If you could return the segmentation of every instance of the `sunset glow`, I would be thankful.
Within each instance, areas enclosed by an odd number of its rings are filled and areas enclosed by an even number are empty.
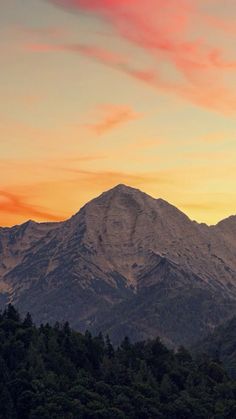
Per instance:
[[[0,133],[1,146],[0,165],[1,174],[0,195],[0,226],[19,224],[31,218],[37,221],[56,221],[68,218],[80,209],[82,205],[102,192],[120,183],[136,187],[157,198],[161,197],[184,211],[191,219],[212,224],[236,212],[236,26],[236,2],[231,0],[26,0],[8,0],[0,4],[0,56],[1,74]]]

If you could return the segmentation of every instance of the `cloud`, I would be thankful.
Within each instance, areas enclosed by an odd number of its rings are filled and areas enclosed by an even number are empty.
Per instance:
[[[89,14],[94,14],[101,19],[105,20],[122,39],[140,48],[154,59],[154,65],[149,69],[137,68],[127,60],[117,60],[116,53],[112,59],[104,50],[102,55],[93,45],[84,49],[79,45],[61,45],[61,49],[69,51],[73,50],[116,68],[136,79],[165,92],[176,95],[196,105],[221,112],[225,114],[236,113],[236,92],[225,81],[225,73],[236,69],[236,59],[225,58],[228,54],[226,48],[223,49],[213,43],[210,35],[213,30],[227,28],[232,31],[232,24],[222,19],[207,15],[201,9],[201,5],[191,0],[135,0],[49,0],[53,5],[62,7],[73,12],[85,12]],[[172,65],[172,70],[167,75],[160,71],[160,65],[163,61]],[[200,27],[201,37],[196,35]]]
[[[222,18],[214,16],[208,15],[204,15],[206,16],[202,16],[202,18],[206,25],[210,26],[213,29],[219,30],[223,32],[224,34],[226,33],[232,35],[236,35],[236,31],[235,22],[230,20],[226,20]]]
[[[26,202],[27,201],[26,197],[8,192],[4,191],[0,191],[0,212],[7,213],[7,214],[12,213],[17,217],[19,215],[29,217],[35,217],[38,219],[54,221],[59,221],[60,217],[54,214],[52,214],[40,207],[35,206]]]
[[[175,55],[189,62],[198,68],[210,66],[228,66],[231,62],[223,61],[220,64],[211,57],[215,55],[221,56],[222,51],[218,48],[212,47],[202,38],[188,39],[189,31],[193,25],[193,19],[197,20],[197,23],[211,25],[217,27],[217,24],[225,29],[234,25],[221,19],[201,14],[193,1],[181,0],[148,0],[144,3],[143,0],[131,0],[127,1],[111,0],[51,0],[51,3],[73,11],[84,11],[90,13],[92,12],[109,22],[119,35],[125,39],[155,54],[159,50],[173,55],[171,59],[178,66],[175,60]]]
[[[164,79],[157,69],[138,69],[133,67],[129,60],[118,54],[111,53],[110,51],[90,45],[76,44],[28,44],[23,47],[32,52],[51,52],[56,51],[73,52],[78,53],[110,67],[138,81],[146,84],[153,89],[169,94],[173,94],[196,105],[228,115],[235,114],[236,110],[236,92],[229,88],[220,84],[214,83],[214,76],[213,83],[203,79],[194,72],[202,68],[197,62],[185,61],[176,58],[176,62],[179,60],[178,65],[179,69],[182,69],[182,73],[189,79],[187,83],[183,82],[179,82]],[[233,62],[224,64],[223,68],[232,68]]]
[[[99,136],[105,134],[105,133],[114,129],[126,123],[136,119],[140,117],[140,114],[134,112],[131,108],[127,106],[107,105],[103,105],[99,107],[100,120],[95,123],[85,125],[91,132]]]
[[[100,62],[113,66],[119,66],[125,65],[126,61],[125,57],[120,54],[116,54],[106,49],[105,49],[91,45],[81,44],[83,43],[69,44],[60,44],[38,43],[27,43],[24,47],[26,50],[34,52],[44,52],[63,51],[79,53],[84,56],[89,57]]]

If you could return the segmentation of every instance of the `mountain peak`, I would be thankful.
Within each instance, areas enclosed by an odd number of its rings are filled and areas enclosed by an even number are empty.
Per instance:
[[[104,192],[100,195],[85,205],[85,207],[89,206],[92,204],[97,204],[101,205],[114,204],[114,202],[123,201],[125,200],[127,205],[132,204],[130,203],[138,202],[140,203],[146,201],[151,201],[155,202],[156,200],[154,198],[138,189],[133,187],[128,186],[124,184],[119,184]]]
[[[82,212],[90,213],[94,217],[95,213],[97,218],[99,213],[101,218],[109,210],[109,216],[113,215],[118,220],[124,217],[127,218],[127,213],[132,214],[135,220],[141,212],[154,216],[154,212],[160,218],[164,220],[167,216],[169,220],[174,223],[190,222],[189,218],[181,211],[173,205],[160,198],[155,198],[148,194],[136,188],[123,184],[119,184],[106,191],[86,204],[75,216],[77,217]],[[100,219],[99,224],[102,223]]]
[[[38,223],[33,220],[30,219],[27,221],[22,224],[21,223],[21,227],[26,228],[33,226],[37,224]]]
[[[120,193],[127,193],[131,194],[138,193],[147,195],[145,193],[138,189],[124,184],[118,184],[112,188],[104,193],[104,194],[109,193],[115,193],[113,192]]]
[[[118,184],[111,189],[112,190],[130,190],[135,189],[125,184],[121,184],[123,183],[119,184]]]

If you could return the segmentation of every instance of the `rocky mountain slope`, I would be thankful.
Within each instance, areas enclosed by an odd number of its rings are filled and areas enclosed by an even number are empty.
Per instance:
[[[236,313],[236,217],[231,217],[212,227],[191,221],[188,217],[176,208],[161,199],[155,199],[136,189],[122,185],[118,185],[87,204],[69,220],[59,223],[35,223],[31,221],[20,226],[0,229],[0,301],[3,306],[8,301],[13,302],[23,312],[30,311],[38,322],[69,320],[73,326],[81,330],[90,329],[95,332],[101,330],[110,334],[114,341],[120,340],[127,333],[134,339],[143,339],[159,335],[168,343],[174,345],[191,343]]]

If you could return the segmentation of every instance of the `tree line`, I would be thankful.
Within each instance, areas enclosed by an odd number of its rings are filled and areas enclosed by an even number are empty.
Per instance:
[[[0,314],[0,419],[123,419],[127,418],[138,419],[195,419],[207,418],[211,419],[236,418],[236,382],[229,378],[220,362],[204,356],[194,359],[188,351],[182,347],[176,352],[168,349],[157,339],[144,342],[132,343],[126,337],[119,347],[114,348],[108,336],[93,336],[88,332],[81,334],[71,329],[68,323],[51,325],[47,324],[36,327],[29,313],[22,319],[14,306],[10,305]]]

